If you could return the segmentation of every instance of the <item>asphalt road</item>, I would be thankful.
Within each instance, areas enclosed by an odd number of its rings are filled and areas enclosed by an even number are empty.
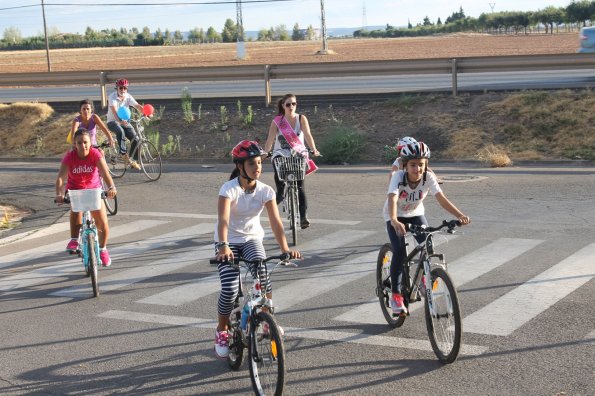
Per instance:
[[[470,164],[433,164],[449,197],[472,218],[472,224],[438,247],[450,262],[449,270],[457,284],[463,312],[464,352],[452,365],[442,366],[429,348],[422,310],[414,310],[402,328],[391,330],[383,320],[373,291],[376,252],[387,239],[380,213],[388,179],[385,167],[324,167],[308,179],[312,227],[299,233],[299,248],[306,257],[298,268],[283,269],[273,274],[277,319],[285,329],[288,367],[286,395],[361,394],[585,395],[595,393],[595,280],[595,237],[595,168],[574,166],[520,167],[490,170]],[[0,234],[0,393],[8,395],[43,394],[159,394],[176,395],[251,394],[247,366],[234,373],[212,353],[218,284],[213,266],[209,265],[218,188],[228,177],[231,165],[166,164],[164,176],[156,183],[147,183],[141,174],[128,174],[117,182],[120,201],[119,214],[110,218],[112,267],[100,270],[100,298],[92,298],[91,287],[78,260],[63,253],[67,238],[67,210],[52,203],[57,164],[6,162],[0,163],[0,203],[12,203],[33,208],[36,212],[16,229]],[[431,198],[426,207],[431,224],[447,217]],[[268,252],[276,252],[272,239],[265,240]],[[273,183],[268,167],[261,180]]]
[[[288,91],[300,95],[326,95],[330,93],[335,95],[376,94],[403,92],[452,92],[452,77],[447,74],[423,74],[425,75],[383,76],[375,77],[369,76],[326,78],[271,80],[271,89],[273,98]],[[458,91],[486,91],[538,89],[587,88],[595,85],[595,74],[593,70],[551,70],[547,71],[482,73],[459,73],[458,78]],[[179,99],[183,88],[188,88],[193,98],[225,98],[264,97],[265,93],[263,81],[196,82],[157,84],[134,84],[134,98],[145,100],[156,99]],[[62,101],[75,101],[82,97],[100,101],[100,86],[74,86],[72,87],[38,87],[0,88],[0,102],[33,101],[49,102]]]

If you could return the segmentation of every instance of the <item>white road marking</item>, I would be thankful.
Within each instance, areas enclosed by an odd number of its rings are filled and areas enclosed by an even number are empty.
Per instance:
[[[213,256],[213,248],[210,244],[194,250],[171,255],[164,259],[155,261],[148,263],[104,277],[100,271],[99,284],[100,293],[116,290],[147,279],[162,275],[199,262]],[[85,283],[57,291],[51,294],[56,296],[71,297],[84,297],[88,296],[90,287],[89,281]]]
[[[378,335],[371,335],[363,333],[353,333],[330,330],[322,330],[286,327],[284,325],[285,337],[290,337],[321,340],[336,342],[349,343],[396,348],[401,348],[428,351],[433,351],[429,341]],[[122,320],[178,326],[183,326],[214,330],[217,325],[216,320],[212,320],[188,317],[167,315],[150,314],[126,311],[110,310],[98,315],[100,317],[110,319]],[[466,355],[481,355],[487,351],[487,347],[466,344],[461,346],[461,354]]]
[[[595,242],[576,252],[559,263],[538,275],[479,310],[470,315],[464,319],[464,326],[466,331],[482,334],[505,336],[509,335],[517,329],[593,278],[595,274],[593,263],[595,259]]]
[[[0,239],[0,245],[7,245],[16,242],[21,242],[50,235],[63,232],[69,230],[69,222],[61,222],[39,229],[31,230],[27,232],[17,234],[4,238]]]
[[[46,280],[78,272],[83,274],[83,266],[80,259],[76,256],[69,256],[66,252],[62,253],[68,258],[58,261],[56,264],[46,267],[23,272],[15,275],[0,279],[0,291],[5,291],[27,287],[37,284],[42,283]],[[212,232],[213,224],[199,224],[199,225],[177,230],[169,233],[157,236],[133,243],[127,244],[121,247],[110,248],[110,253],[114,267],[111,268],[117,268],[117,264],[118,260],[127,258],[158,247],[164,247],[178,242],[181,238],[193,236],[205,233]],[[148,224],[144,221],[129,223],[131,227],[118,226],[111,228],[111,235],[112,239],[137,231],[139,227],[144,227]],[[168,222],[160,221],[153,221],[153,226],[160,225]],[[83,282],[88,286],[88,281]],[[59,246],[63,247],[62,242]]]
[[[200,298],[219,291],[220,283],[218,273],[210,276],[193,281],[137,301],[141,303],[172,306],[179,306],[196,300]],[[320,238],[306,243],[300,246],[300,250],[306,258],[315,254],[322,254],[329,250],[347,245],[372,233],[369,231],[354,231],[346,230],[327,235],[324,239]],[[272,234],[268,228],[266,234]],[[277,305],[277,298],[275,297],[275,305]],[[274,295],[278,296],[274,288]]]
[[[154,212],[153,212],[117,212],[123,216],[135,216],[158,217],[188,218],[205,219],[217,219],[217,215],[207,214],[183,213]],[[320,219],[310,218],[311,223],[315,223],[333,225],[356,225],[362,222],[360,221],[339,220],[329,219]],[[264,222],[268,222],[267,218],[263,216],[262,221]],[[282,220],[286,217],[283,213],[281,214]]]

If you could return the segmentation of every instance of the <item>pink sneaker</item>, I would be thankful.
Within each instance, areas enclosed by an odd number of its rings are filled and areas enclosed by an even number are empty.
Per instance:
[[[229,354],[229,334],[227,330],[222,331],[216,331],[215,345],[214,349],[216,354],[219,358],[226,358]]]
[[[407,315],[407,309],[404,304],[403,296],[401,294],[397,293],[393,293],[392,297],[390,301],[391,308],[393,312],[393,315],[398,316],[403,316]]]
[[[101,262],[104,267],[107,267],[111,265],[111,259],[109,253],[107,249],[102,249],[104,250],[100,250],[100,256]]]
[[[78,250],[79,246],[78,239],[71,239],[68,243],[66,249],[66,251],[72,252],[76,252]]]

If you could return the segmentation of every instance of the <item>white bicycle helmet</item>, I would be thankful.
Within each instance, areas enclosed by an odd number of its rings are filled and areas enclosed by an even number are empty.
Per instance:
[[[407,136],[407,137],[400,138],[397,144],[396,149],[400,152],[401,149],[405,146],[409,144],[417,143],[416,139]]]
[[[424,158],[429,159],[430,157],[430,149],[425,143],[416,141],[415,143],[407,144],[401,148],[400,152],[400,156],[404,159],[410,160],[411,159],[420,159]]]

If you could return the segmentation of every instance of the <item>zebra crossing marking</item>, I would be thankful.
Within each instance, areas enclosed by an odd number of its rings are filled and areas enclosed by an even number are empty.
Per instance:
[[[219,291],[220,283],[218,273],[214,275],[199,279],[173,288],[146,298],[142,299],[136,302],[142,303],[159,305],[178,306],[191,302],[208,295]],[[323,241],[320,238],[306,243],[300,246],[300,251],[307,256],[310,255],[323,253],[329,250],[347,245],[374,232],[368,231],[359,231],[345,230],[333,233],[326,236]],[[275,301],[277,305],[277,293],[274,288]],[[267,227],[268,234],[272,234]]]
[[[177,213],[155,212],[119,212],[120,215],[125,216],[135,216],[158,217],[171,217],[203,219],[212,219],[216,220],[218,217],[218,215],[206,214],[184,213]],[[353,220],[345,220],[325,219],[321,219],[311,218],[310,221],[314,223],[320,224],[335,225],[348,225],[353,226],[361,223],[361,221]],[[265,217],[261,219],[264,222],[268,222],[268,218]],[[286,216],[281,215],[284,222]]]
[[[469,332],[492,335],[507,336],[538,315],[592,279],[595,275],[593,264],[593,258],[595,254],[595,242],[574,253],[559,263],[541,273],[479,310],[464,318],[464,328]]]
[[[395,348],[401,348],[419,350],[431,352],[432,350],[431,345],[429,341],[411,339],[361,333],[353,333],[331,330],[323,330],[289,327],[284,327],[285,337],[321,340],[330,341],[340,343],[348,343]],[[189,317],[168,315],[153,314],[125,311],[112,310],[101,313],[97,316],[108,319],[123,320],[157,324],[192,327],[204,329],[215,330],[217,325],[217,321],[213,320]],[[466,355],[480,355],[486,352],[488,348],[482,346],[463,344],[461,347],[461,354]]]
[[[20,263],[58,254],[60,252],[64,252],[67,237],[65,235],[64,241],[57,242],[32,248],[24,252],[18,252],[6,255],[2,257],[2,263],[0,263],[0,268],[8,267]],[[155,227],[167,223],[167,221],[157,220],[138,220],[125,224],[110,228],[110,237],[115,238],[138,231],[140,229],[145,229]]]
[[[60,223],[52,224],[46,227],[39,229],[32,230],[25,232],[17,234],[4,238],[0,239],[0,246],[4,246],[16,242],[21,242],[50,235],[60,232],[63,232],[69,230],[69,222],[62,222]]]
[[[66,252],[67,257],[50,266],[20,273],[15,275],[0,279],[0,291],[7,291],[32,286],[36,284],[42,283],[46,280],[83,271],[83,267],[80,259],[76,256],[68,256]],[[153,237],[140,241],[111,249],[111,254],[115,269],[117,266],[117,261],[139,253],[159,247],[167,246],[178,241],[185,236],[192,236],[211,232],[213,228],[213,224],[200,224],[195,226],[189,227]],[[145,221],[136,221],[131,223],[114,227],[111,229],[112,238],[123,236],[137,231],[139,227],[146,226],[150,224]],[[162,225],[168,222],[158,221],[150,223],[154,226]],[[61,241],[59,247],[63,248],[63,244]]]

